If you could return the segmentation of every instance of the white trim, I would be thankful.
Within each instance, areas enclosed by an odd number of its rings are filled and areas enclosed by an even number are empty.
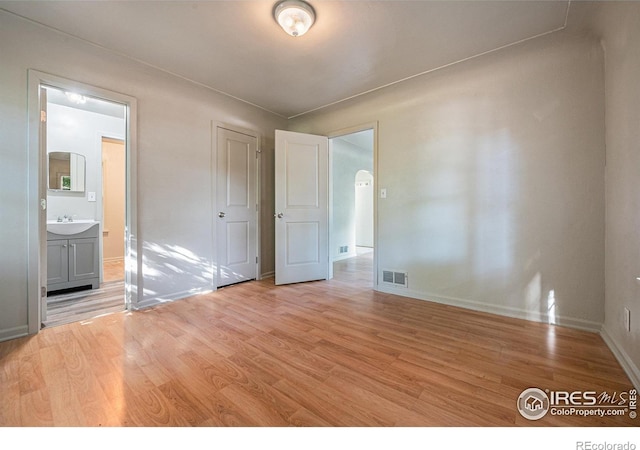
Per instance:
[[[262,223],[261,218],[262,217],[261,212],[262,208],[261,197],[262,192],[261,185],[262,158],[262,139],[259,134],[254,137],[256,137],[256,150],[257,154],[256,167],[256,234],[257,232],[256,241],[256,280],[261,280],[262,276],[261,272],[262,268],[262,256],[261,247],[262,243],[261,234]]]
[[[514,318],[573,328],[596,333],[600,332],[602,324],[597,322],[582,319],[563,316],[555,316],[551,322],[549,315],[538,311],[531,311],[518,308],[499,305],[494,305],[479,301],[442,296],[403,288],[399,288],[381,283],[377,289],[378,291],[410,298],[452,306]]]
[[[328,206],[327,210],[328,214],[327,218],[328,220],[328,252],[327,275],[327,279],[330,280],[334,277],[333,263],[336,260],[331,258],[334,246],[333,228],[334,214],[334,193],[333,184],[334,186],[333,177],[333,163],[334,143],[332,138],[328,137],[328,167],[327,172],[328,176],[327,183]]]
[[[210,214],[209,221],[211,224],[211,240],[212,246],[210,271],[212,275],[211,288],[213,291],[217,290],[218,278],[218,270],[217,266],[218,262],[217,249],[217,220],[215,220],[215,213],[217,206],[217,137],[218,129],[222,125],[215,121],[211,121],[211,128],[210,132],[211,138],[210,162],[211,184],[210,188],[211,192]]]
[[[194,296],[207,294],[215,291],[207,287],[200,288],[181,291],[172,294],[146,299],[134,305],[132,305],[131,310],[136,311],[159,305]]]
[[[40,198],[46,199],[44,184],[44,171],[41,171],[42,161],[46,158],[46,154],[42,155],[39,147],[40,137],[40,92],[41,78],[40,73],[28,70],[28,161],[27,204],[28,208],[27,217],[27,239],[28,243],[27,266],[27,307],[28,313],[27,322],[28,334],[34,334],[39,331],[42,320],[41,295],[40,296],[41,282],[40,251],[42,228],[46,226],[46,213],[41,213]]]
[[[631,358],[617,342],[608,331],[605,325],[603,325],[600,331],[600,335],[618,361],[636,389],[640,390],[640,368],[635,364]]]

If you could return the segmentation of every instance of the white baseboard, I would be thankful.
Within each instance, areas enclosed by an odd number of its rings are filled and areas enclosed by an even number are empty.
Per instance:
[[[616,341],[608,331],[604,325],[601,328],[600,334],[604,341],[610,349],[618,361],[636,389],[640,390],[640,370],[636,364],[631,359],[628,355]]]
[[[28,335],[28,324],[23,326],[16,327],[3,330],[0,330],[0,342],[18,338],[23,337]]]
[[[581,319],[562,316],[551,317],[547,314],[537,311],[530,311],[518,308],[489,304],[477,301],[436,295],[393,286],[380,283],[376,289],[383,292],[421,300],[453,306],[515,318],[528,320],[562,326],[579,329],[597,333],[601,331],[602,323]]]
[[[214,291],[210,288],[202,287],[204,288],[190,289],[192,290],[183,291],[164,296],[156,297],[148,299],[143,300],[132,306],[132,310],[136,311],[159,305],[165,303],[171,302],[196,295],[200,295],[212,292]]]

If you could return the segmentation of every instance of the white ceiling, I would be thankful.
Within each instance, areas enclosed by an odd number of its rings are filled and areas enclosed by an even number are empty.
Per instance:
[[[565,26],[570,2],[560,0],[438,1],[365,1],[309,0],[317,14],[317,22],[306,35],[296,38],[284,34],[271,15],[276,0],[190,1],[50,1],[0,1],[0,8],[80,38],[286,117],[293,117],[426,72],[537,36],[561,29]]]

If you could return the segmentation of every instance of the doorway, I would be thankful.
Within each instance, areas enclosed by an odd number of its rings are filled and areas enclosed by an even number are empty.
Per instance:
[[[334,267],[343,268],[342,260],[353,264],[364,260],[365,264],[358,264],[358,270],[367,278],[366,285],[376,288],[377,284],[377,256],[375,249],[377,240],[375,183],[377,122],[332,133],[329,137],[304,133],[279,130],[275,132],[275,238],[276,285],[334,278]],[[355,236],[355,178],[360,169],[370,173],[373,240],[372,247],[357,247]],[[369,256],[358,259],[358,252]]]
[[[43,325],[52,326],[86,319],[92,316],[125,310],[124,256],[124,244],[126,185],[125,161],[126,157],[126,117],[124,105],[52,86],[42,86],[46,93],[46,125],[42,131],[47,163],[47,294],[43,306]]]
[[[29,70],[29,123],[40,125],[29,127],[29,180],[32,187],[30,198],[29,222],[38,226],[30,227],[29,242],[29,333],[36,333],[42,327],[88,319],[107,312],[122,311],[137,304],[138,266],[134,242],[137,230],[135,192],[135,123],[129,119],[136,114],[136,102],[134,98],[38,71]],[[125,198],[120,226],[126,230],[119,239],[122,247],[121,259],[125,268],[118,275],[119,287],[105,291],[103,267],[103,232],[104,226],[102,156],[103,136],[108,140],[119,141],[121,151],[120,162],[124,161],[124,176],[120,175],[120,189]],[[69,160],[67,169],[61,165],[65,159]]]
[[[330,190],[331,206],[330,235],[331,277],[337,277],[365,281],[371,285],[374,279],[374,259],[375,255],[374,220],[375,191],[374,186],[374,129],[370,128],[330,137],[331,173]]]

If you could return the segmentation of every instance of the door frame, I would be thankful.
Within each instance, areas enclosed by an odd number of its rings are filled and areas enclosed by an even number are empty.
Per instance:
[[[41,262],[44,256],[46,263],[46,209],[41,209],[41,199],[46,202],[47,187],[46,174],[47,160],[46,149],[40,147],[40,86],[49,86],[62,89],[124,105],[126,129],[125,145],[126,155],[126,189],[127,195],[125,219],[126,223],[125,256],[125,306],[129,311],[137,305],[142,287],[142,278],[141,261],[138,240],[137,197],[137,99],[130,96],[59,76],[35,70],[30,68],[27,75],[28,92],[28,272],[27,296],[28,334],[35,334],[41,329],[42,317],[41,292],[44,286],[41,277]]]
[[[332,231],[333,227],[333,203],[334,199],[333,184],[333,143],[332,139],[362,131],[373,130],[373,190],[374,194],[373,205],[373,243],[374,247],[373,264],[373,288],[377,290],[378,282],[378,183],[379,178],[378,163],[378,121],[374,121],[341,129],[328,133],[329,143],[329,166],[328,170],[329,176],[328,185],[329,197],[329,251],[335,244]],[[328,278],[333,279],[333,262],[329,257],[328,266]]]
[[[260,177],[262,160],[261,136],[257,131],[232,125],[218,121],[212,121],[211,126],[211,210],[212,236],[212,264],[211,268],[212,276],[212,290],[218,290],[218,276],[219,266],[217,234],[217,221],[214,213],[218,210],[217,200],[218,138],[218,130],[223,129],[242,134],[252,137],[256,139],[256,145],[257,159],[255,168],[256,196],[256,254],[257,256],[255,280],[261,280],[262,255],[261,252],[261,190]]]

